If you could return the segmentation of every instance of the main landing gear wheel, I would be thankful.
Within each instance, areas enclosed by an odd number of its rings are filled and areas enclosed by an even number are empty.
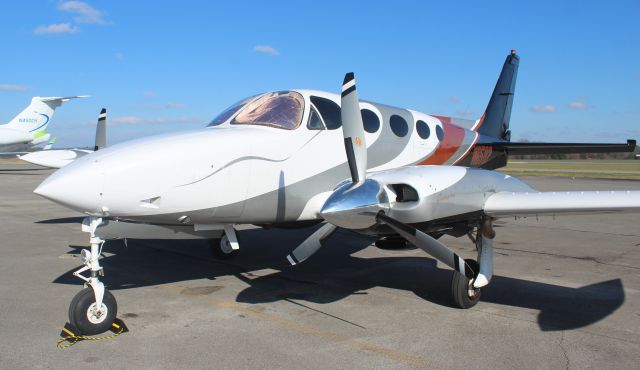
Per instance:
[[[94,335],[102,333],[110,329],[117,315],[117,304],[115,298],[109,291],[105,290],[102,303],[100,308],[97,307],[94,292],[91,286],[80,291],[72,300],[69,309],[69,322],[77,328],[82,335]]]
[[[233,249],[226,234],[220,239],[209,239],[208,242],[215,257],[219,259],[226,260],[236,257],[239,251],[238,249]]]
[[[467,309],[476,305],[480,299],[481,295],[481,288],[473,288],[473,280],[468,279],[466,276],[455,270],[452,279],[452,296],[455,303],[459,308]],[[479,265],[475,260],[469,259],[465,259],[467,263],[477,274],[479,270]]]

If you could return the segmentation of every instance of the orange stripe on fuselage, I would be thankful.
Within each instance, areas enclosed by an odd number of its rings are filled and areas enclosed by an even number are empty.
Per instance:
[[[453,156],[462,144],[465,136],[465,130],[462,128],[444,121],[443,123],[444,137],[439,146],[433,154],[418,164],[422,165],[443,164]]]
[[[471,144],[463,154],[462,156],[461,156],[453,162],[453,165],[455,165],[461,161],[472,151],[479,140],[480,136],[480,134],[476,134],[476,136],[472,143]]]

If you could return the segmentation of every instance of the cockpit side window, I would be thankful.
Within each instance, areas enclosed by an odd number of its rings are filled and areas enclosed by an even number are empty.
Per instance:
[[[301,94],[291,91],[279,91],[265,94],[244,106],[231,122],[232,125],[257,125],[266,126],[290,130],[294,130],[300,126],[302,120],[304,109],[304,100]]]
[[[309,118],[307,125],[308,129],[313,130],[323,130],[325,129],[319,114],[313,106],[311,106],[311,108]]]
[[[341,111],[340,106],[331,100],[315,96],[311,96],[310,99],[311,101],[318,110],[323,120],[325,125],[328,130],[333,130],[338,129],[342,126],[341,119]]]
[[[206,127],[216,126],[221,124],[225,122],[241,109],[245,104],[254,99],[258,95],[255,95],[244,99],[236,103],[229,107],[213,119]]]

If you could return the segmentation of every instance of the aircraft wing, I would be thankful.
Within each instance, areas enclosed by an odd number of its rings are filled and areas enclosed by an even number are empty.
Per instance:
[[[496,218],[516,216],[547,215],[557,215],[566,213],[579,214],[623,212],[640,212],[640,191],[572,191],[570,192],[528,192],[524,193],[512,192],[499,192],[489,196],[485,202],[484,211],[487,215]]]
[[[55,168],[61,168],[81,157],[93,152],[92,150],[80,149],[61,149],[57,150],[44,150],[32,152],[23,155],[19,155],[18,158],[24,161],[44,167]]]

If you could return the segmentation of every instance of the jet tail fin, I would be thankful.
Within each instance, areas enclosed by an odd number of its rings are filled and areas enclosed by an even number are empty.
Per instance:
[[[55,109],[63,103],[72,99],[88,97],[89,96],[73,96],[69,97],[33,97],[29,106],[10,121],[5,127],[16,129],[27,132],[33,132],[35,133],[44,131],[53,116]]]
[[[102,108],[100,112],[97,124],[94,151],[96,151],[105,147],[106,147],[106,108]]]
[[[510,141],[510,137],[509,124],[519,62],[519,57],[513,49],[506,59],[490,100],[484,114],[480,120],[477,130],[480,134],[496,138],[501,140]]]

